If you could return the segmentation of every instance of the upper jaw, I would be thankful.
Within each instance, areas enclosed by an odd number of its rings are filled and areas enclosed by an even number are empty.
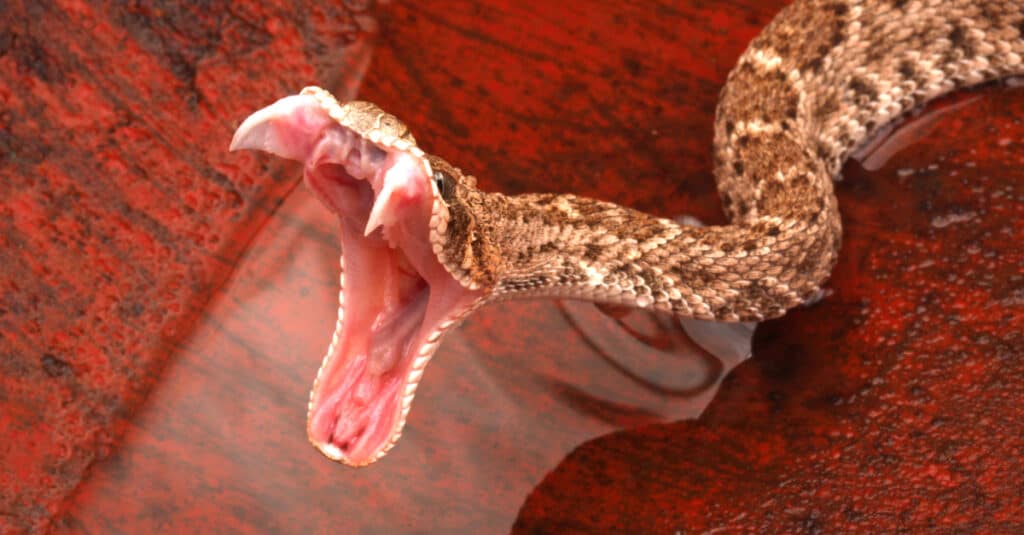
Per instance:
[[[230,151],[249,149],[272,153],[283,158],[300,161],[304,161],[310,153],[317,140],[320,133],[333,122],[329,115],[321,107],[312,95],[299,94],[282,98],[273,104],[257,111],[247,117],[235,132],[229,147]]]
[[[396,136],[405,127],[367,128],[366,116],[353,114],[349,106],[364,108],[373,104],[357,102],[341,105],[327,92],[318,88],[305,88],[301,94],[286,97],[250,115],[237,129],[229,147],[230,151],[249,149],[271,153],[283,158],[305,162],[308,171],[325,164],[341,165],[351,177],[366,180],[374,190],[376,199],[368,217],[364,231],[367,236],[379,227],[392,223],[399,207],[421,197],[440,197],[432,180],[431,164],[425,153],[416,146],[411,134]],[[341,213],[342,209],[323,196],[323,189],[313,188],[333,211]],[[378,110],[379,117],[390,116]],[[386,174],[375,171],[386,169]]]

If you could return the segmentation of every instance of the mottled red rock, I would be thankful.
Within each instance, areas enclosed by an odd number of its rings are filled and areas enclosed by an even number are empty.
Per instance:
[[[3,169],[0,192],[0,438],[0,528],[43,529],[94,460],[108,456],[135,408],[146,396],[183,333],[187,332],[263,221],[295,183],[293,173],[273,175],[265,162],[224,153],[238,117],[300,81],[334,79],[346,56],[326,53],[325,46],[341,47],[359,22],[341,9],[313,8],[297,27],[292,3],[207,8],[71,2],[62,3],[5,2],[0,30],[0,153]]]
[[[1024,193],[1020,185],[1024,106],[1020,88],[992,86],[933,105],[847,169],[839,193],[847,232],[842,257],[824,301],[758,327],[752,357],[729,375],[708,407],[723,366],[687,341],[674,321],[636,311],[616,319],[587,305],[541,301],[489,306],[446,339],[426,374],[401,443],[378,464],[356,471],[330,463],[305,442],[306,396],[335,320],[338,248],[332,219],[298,183],[299,169],[258,155],[225,153],[234,125],[256,108],[314,82],[377,102],[411,124],[421,144],[477,175],[489,189],[571,191],[614,200],[666,216],[690,213],[710,223],[723,221],[709,170],[712,115],[719,87],[738,54],[783,2],[565,5],[492,1],[338,7],[277,5],[155,9],[114,4],[10,5],[0,26],[0,152],[0,477],[0,532],[47,529],[99,532],[231,531],[236,532],[688,532],[727,527],[739,531],[1021,531],[1024,373]]]
[[[1020,89],[989,87],[935,104],[903,126],[862,159],[874,172],[851,162],[838,189],[845,219],[845,244],[825,301],[760,326],[755,336],[752,359],[732,372],[700,420],[622,431],[584,443],[561,462],[529,496],[519,513],[514,531],[684,532],[713,530],[767,532],[1020,532],[1024,527],[1024,416],[1020,403],[1024,395],[1024,247],[1024,194],[1020,182],[1023,101]]]

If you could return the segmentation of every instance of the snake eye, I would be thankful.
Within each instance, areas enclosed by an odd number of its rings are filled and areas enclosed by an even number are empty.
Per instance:
[[[442,199],[446,200],[450,200],[453,193],[454,193],[455,181],[453,177],[445,171],[439,170],[435,170],[433,175],[437,189],[441,195]]]

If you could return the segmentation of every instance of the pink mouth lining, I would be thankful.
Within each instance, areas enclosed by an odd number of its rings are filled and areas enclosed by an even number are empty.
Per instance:
[[[314,444],[331,458],[358,465],[374,461],[397,440],[423,370],[435,350],[442,331],[477,297],[461,287],[435,259],[428,240],[431,203],[430,180],[407,152],[386,152],[340,127],[333,126],[313,151],[314,157],[307,161],[306,182],[339,217],[344,265],[342,295],[344,317],[312,391],[308,433]],[[370,220],[381,225],[364,236]],[[336,155],[344,155],[345,165],[337,164]]]
[[[311,442],[328,457],[352,465],[368,464],[383,456],[399,437],[423,371],[437,347],[441,335],[477,303],[483,293],[463,288],[441,265],[433,253],[429,237],[434,189],[422,161],[408,152],[372,143],[333,121],[312,98],[302,95],[282,100],[252,115],[238,130],[231,148],[256,148],[305,162],[305,181],[325,205],[339,216],[343,267],[338,324],[311,393],[307,430]]]

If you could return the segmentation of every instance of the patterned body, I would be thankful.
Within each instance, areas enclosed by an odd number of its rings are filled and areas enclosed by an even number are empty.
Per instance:
[[[1024,72],[1024,4],[1019,0],[799,0],[782,11],[741,57],[721,93],[715,124],[714,171],[729,225],[706,227],[686,226],[608,202],[567,195],[533,194],[514,196],[479,191],[474,178],[419,148],[405,123],[367,102],[340,103],[321,88],[308,88],[252,114],[237,130],[231,149],[257,149],[304,162],[306,182],[339,217],[344,254],[337,327],[310,397],[308,430],[311,442],[330,458],[356,466],[376,461],[398,441],[423,371],[446,332],[482,303],[512,297],[561,296],[652,308],[683,316],[730,321],[763,320],[817,296],[836,261],[843,233],[833,183],[847,154],[884,124],[931,99],[958,88]]]
[[[782,11],[750,45],[723,87],[716,117],[714,154],[717,185],[731,225],[701,228],[684,226],[607,202],[573,196],[535,194],[512,196],[476,191],[473,179],[452,171],[460,182],[447,202],[450,215],[439,257],[462,283],[493,289],[492,298],[545,295],[571,297],[657,308],[684,316],[731,321],[759,320],[776,316],[816,295],[835,263],[841,241],[841,222],[832,182],[849,153],[881,126],[924,102],[955,89],[1024,72],[1024,4],[1017,0],[903,0],[845,1],[799,0]]]

